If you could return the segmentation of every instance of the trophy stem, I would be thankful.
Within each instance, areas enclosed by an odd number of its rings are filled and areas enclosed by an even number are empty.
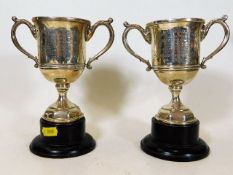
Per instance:
[[[59,108],[66,108],[68,107],[68,103],[67,92],[70,86],[70,84],[65,82],[60,82],[58,83],[57,81],[56,85],[57,91],[58,89],[59,96],[57,102],[58,109]]]
[[[184,105],[182,103],[180,99],[180,95],[184,81],[180,80],[173,80],[169,86],[172,96],[172,98],[169,104],[162,107],[159,111],[157,115],[155,116],[157,120],[163,121],[164,123],[180,125],[185,125],[193,123],[194,123],[198,120],[194,117],[194,115],[190,109]]]
[[[181,80],[174,80],[171,85],[169,85],[170,92],[172,93],[172,97],[171,104],[172,108],[177,110],[178,108],[179,110],[182,105],[180,98],[180,93],[182,89],[182,86],[184,82]]]

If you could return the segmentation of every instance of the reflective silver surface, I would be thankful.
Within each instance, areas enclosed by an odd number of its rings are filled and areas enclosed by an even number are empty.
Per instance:
[[[179,96],[183,86],[184,85],[192,81],[200,68],[205,68],[205,62],[214,56],[226,46],[230,36],[230,31],[226,21],[227,17],[226,15],[220,18],[212,20],[205,24],[205,20],[198,18],[187,18],[173,19],[154,21],[147,24],[145,29],[139,25],[124,23],[125,30],[122,36],[123,43],[128,52],[138,59],[140,61],[147,65],[147,69],[148,71],[152,69],[160,80],[160,81],[169,86],[172,96],[171,102],[167,105],[163,106],[155,116],[157,119],[169,124],[186,125],[194,122],[197,120],[191,110],[182,103]],[[207,36],[209,29],[215,24],[220,24],[224,31],[224,36],[222,41],[216,49],[201,61],[200,60],[200,42]],[[146,42],[150,44],[152,49],[152,65],[149,60],[142,57],[133,50],[128,43],[127,38],[129,31],[134,29],[138,30]]]
[[[91,26],[90,21],[77,18],[53,17],[34,17],[32,20],[33,24],[26,20],[13,17],[14,24],[13,24],[11,32],[11,37],[14,44],[19,50],[31,59],[35,61],[35,67],[39,67],[41,72],[47,80],[55,82],[59,95],[58,100],[47,108],[42,117],[44,119],[51,122],[62,123],[69,123],[82,118],[84,115],[78,106],[68,100],[67,94],[70,84],[80,77],[85,67],[91,70],[91,63],[95,61],[107,51],[111,46],[114,40],[114,32],[111,24],[114,20],[110,18],[107,20],[101,20],[92,25]],[[100,26],[106,27],[109,33],[109,38],[104,48],[92,57],[86,62],[86,42],[90,40],[93,37],[96,30]],[[34,56],[28,52],[21,46],[17,39],[16,34],[17,28],[22,24],[26,25],[30,29],[31,33],[38,43],[38,55]]]
[[[157,35],[159,35],[157,37],[160,42],[158,44],[157,48],[159,48],[155,54],[156,54],[160,55],[155,62],[160,66],[165,65],[169,66],[171,65],[175,66],[176,65],[192,65],[199,64],[199,45],[200,37],[195,37],[195,33],[201,32],[200,31],[200,27],[195,25],[190,27],[191,28],[177,27],[165,30],[161,30]]]
[[[82,64],[85,63],[85,59],[83,51],[82,43],[81,41],[82,35],[81,31],[77,28],[73,27],[68,30],[65,28],[47,28],[46,26],[42,26],[40,30],[41,30],[40,35],[41,40],[37,41],[39,42],[40,64],[41,68],[65,65],[66,66],[70,65],[74,65],[82,63]]]

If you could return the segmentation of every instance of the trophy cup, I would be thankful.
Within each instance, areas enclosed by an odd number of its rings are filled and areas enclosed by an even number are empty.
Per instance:
[[[12,26],[11,37],[14,45],[23,53],[30,58],[35,61],[35,67],[38,67],[46,79],[55,83],[59,94],[59,96],[56,102],[47,108],[40,121],[40,135],[34,138],[30,145],[30,150],[35,154],[44,157],[57,158],[61,158],[79,156],[87,153],[91,151],[95,148],[95,141],[92,136],[85,132],[85,118],[79,107],[67,99],[67,92],[71,83],[75,81],[83,72],[85,67],[91,69],[91,63],[96,60],[110,48],[114,40],[114,32],[111,23],[114,21],[110,18],[105,21],[99,21],[93,25],[87,20],[75,18],[56,17],[52,18],[48,17],[32,17],[33,24],[24,19],[18,19],[15,17],[11,17],[15,24]],[[86,63],[85,42],[90,40],[98,26],[104,26],[108,29],[110,36],[107,44],[101,51],[91,58]],[[22,24],[28,26],[33,36],[38,41],[38,57],[34,56],[21,47],[16,37],[16,29]]]
[[[206,68],[205,62],[210,59],[222,49],[228,42],[230,34],[229,28],[225,21],[227,20],[227,16],[223,16],[222,18],[212,20],[206,24],[203,19],[193,18],[188,18],[165,20],[155,21],[147,24],[145,29],[138,25],[125,22],[124,25],[126,27],[122,37],[124,45],[128,52],[147,65],[147,71],[153,69],[158,78],[165,84],[168,85],[172,95],[172,99],[170,103],[162,107],[159,111],[152,119],[152,132],[141,140],[141,147],[144,152],[152,156],[167,160],[178,161],[192,161],[201,159],[209,155],[209,147],[199,136],[199,121],[195,117],[191,110],[182,104],[179,96],[182,89],[182,86],[190,82],[196,75],[200,67],[201,69]],[[213,24],[220,24],[223,28],[225,34],[223,40],[216,50],[203,59],[201,63],[199,58],[200,48],[200,43],[206,36],[209,30]],[[133,29],[136,29],[140,32],[147,43],[151,44],[152,50],[152,66],[149,61],[143,58],[133,51],[129,45],[127,39],[128,32]]]

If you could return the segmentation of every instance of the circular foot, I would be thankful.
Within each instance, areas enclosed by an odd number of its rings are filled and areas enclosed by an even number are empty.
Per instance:
[[[53,158],[64,158],[80,156],[87,153],[91,151],[95,148],[96,144],[94,138],[93,140],[92,136],[86,133],[83,139],[78,142],[77,144],[73,145],[65,145],[61,146],[49,144],[43,139],[40,135],[34,138],[30,145],[30,148],[31,152],[37,155],[42,157]]]
[[[144,152],[150,155],[161,159],[173,161],[182,162],[186,162],[198,160],[202,159],[208,156],[209,152],[209,148],[207,144],[201,139],[198,139],[198,142],[195,144],[191,146],[172,146],[161,144],[160,144],[154,140],[151,134],[150,134],[143,138],[141,142],[141,147]]]

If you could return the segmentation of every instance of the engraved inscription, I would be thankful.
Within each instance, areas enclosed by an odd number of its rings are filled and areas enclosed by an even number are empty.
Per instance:
[[[195,32],[196,31],[191,28],[176,27],[168,30],[163,30],[161,31],[159,36],[160,46],[160,61],[162,65],[186,65],[190,64],[193,65],[198,64],[199,55],[198,54],[198,50],[196,47]]]
[[[79,54],[79,34],[77,29],[73,28],[68,30],[69,29],[63,28],[43,28],[42,35],[41,34],[42,40],[41,47],[43,55],[41,59],[42,64],[77,64],[77,58]]]

